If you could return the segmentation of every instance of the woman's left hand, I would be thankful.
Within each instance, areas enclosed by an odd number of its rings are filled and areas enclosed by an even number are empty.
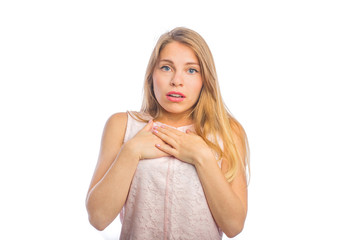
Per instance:
[[[214,156],[211,149],[201,137],[188,129],[185,133],[167,126],[163,125],[159,127],[154,127],[152,131],[155,135],[165,142],[167,144],[160,145],[156,144],[155,146],[162,151],[169,154],[182,161],[188,163],[195,165],[200,159],[214,158]]]

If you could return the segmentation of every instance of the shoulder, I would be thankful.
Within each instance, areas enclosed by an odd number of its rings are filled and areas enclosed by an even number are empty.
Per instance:
[[[125,123],[127,122],[128,114],[125,112],[118,112],[113,114],[108,118],[107,123],[111,123],[113,124],[120,123]]]
[[[147,113],[143,112],[129,111],[127,113],[129,117],[130,117],[135,120],[139,122],[146,123],[150,120],[154,118],[153,117]]]
[[[231,144],[235,147],[233,152],[232,157],[236,157],[237,161],[239,161],[239,167],[242,166],[246,165],[248,161],[248,156],[249,152],[247,136],[245,131],[243,127],[235,118],[231,117],[229,119],[230,126]],[[234,165],[234,163],[230,164],[227,160],[228,159],[223,159],[221,168],[225,173],[229,169],[230,165]]]
[[[230,118],[230,126],[233,133],[237,136],[242,136],[246,135],[245,132],[245,131],[241,124],[234,118]]]
[[[112,114],[107,120],[106,125],[107,128],[110,128],[114,130],[118,130],[126,128],[126,126],[128,118],[128,114],[125,112],[120,112]]]
[[[122,142],[123,139],[125,134],[127,123],[128,118],[128,114],[125,112],[119,112],[111,115],[107,120],[104,129],[103,135],[103,139],[110,139],[114,140],[118,142]]]
[[[246,154],[248,146],[247,147],[248,143],[247,135],[242,125],[234,118],[230,119],[230,126],[234,143],[239,147],[240,147],[240,152],[244,153]]]

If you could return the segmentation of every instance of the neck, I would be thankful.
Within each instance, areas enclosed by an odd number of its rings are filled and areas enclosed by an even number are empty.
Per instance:
[[[189,113],[179,114],[164,112],[163,112],[153,121],[158,121],[167,125],[169,125],[175,127],[179,127],[193,124],[193,120],[189,117]]]

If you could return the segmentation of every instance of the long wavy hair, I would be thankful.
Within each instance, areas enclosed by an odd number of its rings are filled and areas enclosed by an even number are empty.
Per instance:
[[[182,27],[178,27],[161,35],[151,55],[146,72],[144,86],[144,94],[142,106],[140,112],[131,112],[130,115],[141,121],[147,121],[148,119],[144,118],[144,114],[149,115],[153,118],[157,118],[160,114],[161,108],[154,94],[153,80],[152,76],[162,49],[168,44],[175,41],[184,44],[192,49],[197,57],[199,62],[203,85],[198,101],[192,110],[189,116],[193,121],[196,133],[214,150],[219,159],[225,159],[228,165],[228,169],[225,175],[228,182],[232,181],[238,173],[246,177],[250,171],[249,164],[249,148],[246,133],[241,125],[231,114],[225,105],[221,96],[214,62],[212,54],[205,40],[196,32],[190,29]],[[219,137],[222,142],[219,142]]]

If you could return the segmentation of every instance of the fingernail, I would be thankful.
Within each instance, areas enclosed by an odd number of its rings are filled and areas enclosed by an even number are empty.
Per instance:
[[[161,128],[166,128],[166,126],[165,125],[161,125]]]
[[[154,133],[158,133],[158,131],[156,130],[153,131]]]
[[[160,147],[160,145],[159,144],[155,144],[156,147]]]
[[[154,126],[153,128],[155,131],[158,127],[159,126]]]

